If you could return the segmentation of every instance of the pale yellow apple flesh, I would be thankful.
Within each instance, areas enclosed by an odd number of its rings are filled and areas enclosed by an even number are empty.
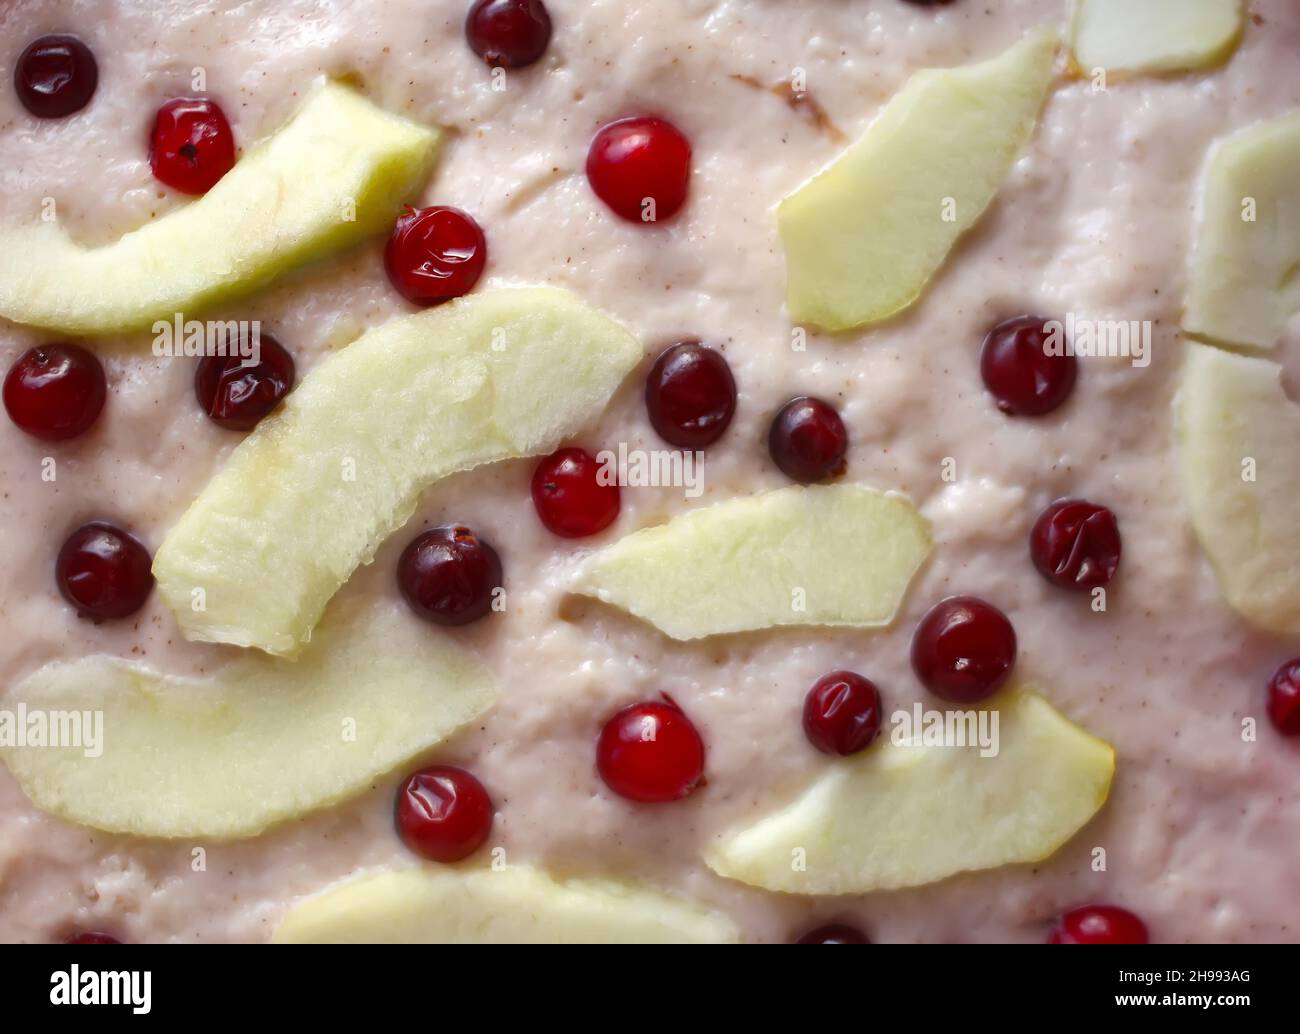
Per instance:
[[[1243,0],[1076,0],[1072,31],[1073,60],[1084,76],[1103,68],[1108,74],[1175,73],[1219,65],[1231,55],[1240,37],[1245,15]]]
[[[595,419],[643,351],[630,333],[568,292],[553,288],[517,288],[484,292],[380,326],[326,359],[240,445],[162,542],[153,563],[159,589],[188,639],[256,647],[277,655],[293,656],[308,639],[327,602],[358,566],[370,562],[379,544],[408,520],[423,489],[443,476],[498,460],[544,453]]]
[[[858,485],[794,486],[689,511],[665,524],[635,532],[592,555],[580,571],[571,589],[624,609],[678,640],[786,625],[885,626],[893,619],[907,587],[930,551],[929,526],[906,496]]]
[[[885,727],[881,741],[856,758],[835,762],[794,802],[718,839],[704,853],[708,865],[720,874],[767,890],[812,895],[855,894],[923,885],[963,872],[1045,860],[1079,831],[1106,802],[1114,770],[1114,749],[1065,719],[1042,698],[1028,691],[1011,691],[987,703],[999,712],[998,754],[983,758],[978,747],[896,745]]]
[[[956,242],[985,212],[1030,136],[1052,79],[1058,37],[1049,31],[1037,31],[993,60],[954,69],[929,69],[915,74],[855,143],[826,168],[779,203],[778,222],[787,262],[787,306],[793,320],[837,331],[883,320],[915,303]]]
[[[316,91],[287,125],[240,160],[207,194],[106,245],[88,248],[74,242],[58,223],[37,222],[0,229],[0,317],[69,334],[94,335],[144,330],[181,312],[186,318],[205,307],[256,290],[287,269],[329,254],[391,227],[402,203],[412,199],[432,169],[440,133],[379,109],[348,86],[331,82]]]

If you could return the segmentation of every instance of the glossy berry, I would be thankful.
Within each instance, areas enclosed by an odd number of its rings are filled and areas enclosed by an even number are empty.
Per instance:
[[[502,565],[495,550],[464,525],[450,524],[426,531],[411,541],[401,555],[398,565],[398,582],[401,593],[415,613],[425,619],[442,626],[460,626],[477,620],[490,613],[493,594],[502,584]]]
[[[621,710],[605,723],[597,744],[597,766],[599,774],[608,787],[622,797],[641,803],[660,803],[678,800],[690,794],[701,783],[705,758],[705,749],[700,735],[690,720],[675,703],[666,700],[636,703]]]
[[[1279,732],[1290,737],[1300,736],[1300,657],[1283,664],[1269,681],[1267,708],[1270,719]]]
[[[812,930],[799,937],[795,944],[867,944],[871,943],[865,933],[854,927],[844,924],[828,924]]]
[[[406,213],[398,218],[385,250],[385,266],[390,282],[408,300],[418,305],[429,306],[441,303],[468,293],[475,286],[483,271],[487,256],[486,239],[480,227],[470,215],[456,208],[445,206],[434,206],[417,210],[408,208]]]
[[[858,752],[868,746],[879,732],[882,710],[880,693],[874,683],[851,671],[834,671],[822,677],[812,686],[805,699],[803,714],[803,728],[810,743],[823,753],[847,756]]]
[[[30,113],[38,117],[50,119],[66,117],[84,108],[95,92],[98,80],[97,63],[90,49],[76,37],[64,34],[42,36],[29,44],[18,58],[14,73],[14,87],[19,100]]]
[[[1003,321],[989,331],[982,346],[979,359],[981,376],[988,391],[993,395],[1000,410],[1011,415],[1036,416],[1048,413],[1063,404],[1072,392],[1077,376],[1078,363],[1075,356],[1066,354],[1049,354],[1049,332],[1046,327],[1048,320],[1037,316],[1021,316]]]
[[[1142,920],[1133,913],[1119,907],[1106,905],[1094,905],[1077,908],[1063,915],[1049,935],[1048,944],[1148,944],[1148,931]]]
[[[204,357],[198,362],[194,383],[195,394],[201,408],[214,423],[229,430],[248,431],[274,410],[293,387],[295,380],[295,364],[291,355],[271,336],[259,334],[257,361],[247,365],[241,355]],[[249,351],[249,346],[241,343],[240,353]]]
[[[63,943],[67,945],[98,944],[117,944],[122,943],[116,938],[108,934],[100,932],[87,932],[72,935],[66,938]]]
[[[654,117],[634,117],[619,120],[602,127],[591,141],[586,166],[587,177],[594,192],[617,215],[628,221],[650,223],[669,219],[683,206],[687,196],[691,165],[691,146],[685,136],[668,121]]]
[[[149,552],[138,540],[126,532],[106,522],[96,521],[85,524],[70,535],[59,552],[56,563],[56,582],[64,598],[76,608],[80,616],[98,620],[122,618],[135,612],[143,605],[154,584]]]
[[[76,345],[55,344],[33,348],[22,354],[10,369],[4,381],[3,398],[8,415],[18,427],[28,434],[46,441],[65,440],[82,434],[92,426],[102,410],[106,397],[106,378],[100,361],[90,352]]]
[[[542,56],[550,40],[552,29],[550,18],[543,0],[476,0],[469,10],[465,27],[467,40],[472,50],[490,66],[516,69],[532,64]]]
[[[150,163],[154,176],[163,183],[181,192],[192,195],[202,195],[214,186],[235,164],[236,154],[233,132],[221,108],[209,99],[182,98],[165,102],[157,112],[150,136]]]
[[[797,483],[811,484],[842,474],[846,468],[845,457],[848,445],[847,431],[837,411],[829,404],[819,399],[804,396],[792,399],[775,416],[769,430],[768,445],[771,458],[785,474]]]
[[[1016,654],[1016,637],[1012,625],[1001,611],[980,599],[968,596],[954,596],[941,601],[924,616],[915,630],[911,646],[911,661],[914,672],[926,688],[945,700],[964,704],[977,702],[991,695],[1005,683],[1014,665]]]
[[[683,341],[670,347],[659,356],[646,380],[645,399],[650,422],[660,437],[670,444],[681,448],[698,449],[713,443],[725,432],[734,414],[736,403],[736,386],[726,359],[718,352],[695,341]]]
[[[1116,573],[1121,557],[1121,538],[1114,513],[1105,507],[1077,499],[1062,499],[1049,505],[1035,521],[1030,533],[1030,551],[1033,562],[1041,574],[1051,582],[1064,588],[1085,592],[1095,587],[1106,585]]]
[[[620,507],[620,491],[615,479],[604,474],[602,466],[595,458],[580,448],[569,447],[561,449],[540,461],[535,469],[531,484],[531,493],[535,509],[542,523],[552,532],[563,537],[576,538],[593,535],[609,526],[617,517]]]
[[[427,859],[444,863],[457,862],[474,853],[486,840],[493,824],[494,809],[490,796],[478,779],[464,769],[448,766],[433,766],[416,772],[407,779],[398,792],[395,810],[395,820],[399,836],[410,850]]]

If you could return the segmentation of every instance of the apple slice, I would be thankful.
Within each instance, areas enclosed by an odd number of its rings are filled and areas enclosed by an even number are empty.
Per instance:
[[[1244,3],[1239,0],[1077,0],[1072,26],[1072,50],[1075,63],[1085,76],[1100,67],[1110,74],[1173,73],[1219,65],[1231,55],[1240,37],[1244,20]]]
[[[909,584],[930,551],[929,526],[906,496],[851,484],[806,487],[794,486],[689,511],[663,525],[636,531],[593,555],[582,568],[571,589],[625,609],[678,640],[785,625],[884,626],[891,622]]]
[[[517,288],[481,293],[380,326],[324,360],[240,445],[163,541],[153,563],[159,589],[188,639],[255,647],[290,657],[307,641],[327,602],[357,566],[370,562],[379,544],[407,521],[423,488],[446,475],[498,460],[544,453],[595,419],[643,351],[629,332],[561,288]]]
[[[1252,622],[1271,631],[1292,636],[1300,635],[1300,521],[1296,518],[1300,496],[1300,407],[1286,396],[1280,380],[1281,367],[1272,361],[1236,354],[1210,346],[1188,343],[1180,387],[1175,402],[1175,427],[1184,496],[1196,533],[1215,571],[1221,591],[1231,606]]]
[[[385,112],[345,85],[331,82],[320,88],[285,127],[246,156],[204,196],[104,246],[88,248],[73,242],[59,224],[41,223],[0,230],[0,317],[70,334],[89,335],[135,331],[257,289],[288,268],[341,249],[390,226],[402,203],[413,195],[430,173],[440,133]]]
[[[836,331],[886,319],[913,304],[956,242],[984,213],[1032,132],[1052,78],[1058,37],[1050,31],[1038,31],[993,60],[960,68],[918,71],[890,102],[855,144],[779,204],[778,223],[787,258],[787,303],[792,319]]]
[[[736,925],[716,912],[647,888],[594,880],[557,880],[533,868],[512,866],[499,870],[427,866],[379,872],[342,883],[293,906],[273,935],[276,943],[510,944],[733,943],[740,939]]]
[[[893,742],[893,736],[853,760],[836,762],[794,802],[743,829],[725,835],[706,851],[706,862],[718,873],[764,889],[802,894],[853,894],[923,885],[962,872],[1044,860],[1066,842],[1101,808],[1108,795],[1114,769],[1114,750],[1063,717],[1041,697],[1028,691],[1011,691],[988,703],[999,715],[996,755],[984,757],[979,746],[964,747]]]
[[[1199,229],[1191,263],[1183,323],[1186,332],[1217,341],[1265,349],[1274,347],[1284,335],[1287,322],[1300,308],[1300,178],[1300,110],[1285,116],[1246,128],[1218,141],[1211,151],[1201,191]]]
[[[10,745],[0,748],[0,757],[36,805],[72,822],[112,832],[164,838],[191,837],[235,838],[255,835],[274,824],[335,803],[367,790],[379,776],[431,748],[486,712],[496,700],[492,676],[448,637],[393,606],[337,609],[323,623],[319,641],[295,663],[254,654],[241,657],[207,678],[165,676],[137,663],[101,655],[46,665],[11,689],[5,707],[15,713],[100,712],[103,738],[96,751],[83,746]]]

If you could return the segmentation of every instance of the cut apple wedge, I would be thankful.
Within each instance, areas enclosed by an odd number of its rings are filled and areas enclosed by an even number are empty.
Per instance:
[[[1109,74],[1167,74],[1215,66],[1226,60],[1236,47],[1244,22],[1244,0],[1076,0],[1072,29],[1072,51],[1075,64],[1085,76],[1095,69],[1103,69]]]
[[[90,335],[136,331],[259,288],[289,268],[330,253],[390,227],[402,203],[412,197],[432,170],[439,132],[385,112],[344,84],[329,82],[316,92],[285,127],[247,155],[205,195],[109,244],[90,248],[75,243],[58,224],[41,222],[0,230],[0,317],[69,334]]]
[[[1079,831],[1106,802],[1114,770],[1114,749],[1067,720],[1038,695],[1024,690],[1005,693],[986,705],[999,714],[996,755],[982,756],[981,747],[892,742],[893,736],[853,760],[836,762],[792,804],[718,840],[706,853],[706,862],[719,874],[768,890],[802,894],[851,894],[919,886],[963,872],[1046,859]]]
[[[254,654],[242,657],[207,678],[173,678],[126,660],[101,655],[47,665],[20,682],[5,697],[6,708],[16,713],[102,713],[102,742],[92,749],[82,746],[11,745],[0,748],[0,756],[35,805],[72,822],[112,832],[164,838],[190,837],[235,838],[252,836],[274,824],[344,800],[369,788],[376,778],[434,746],[487,711],[497,698],[493,678],[452,640],[394,606],[337,609],[326,619],[319,642],[294,663]]]
[[[606,881],[555,879],[533,868],[512,866],[500,870],[428,867],[377,872],[340,884],[292,907],[273,936],[276,943],[514,944],[733,943],[740,939],[736,925],[718,913],[654,890]]]
[[[1197,535],[1216,573],[1220,589],[1231,606],[1255,624],[1283,635],[1300,636],[1300,461],[1300,406],[1288,399],[1281,384],[1279,364],[1265,359],[1244,356],[1206,345],[1189,343],[1174,410],[1179,466],[1186,504]]]
[[[1030,136],[1052,79],[1058,36],[1043,29],[990,61],[959,68],[922,70],[913,76],[857,141],[836,160],[780,203],[777,218],[787,260],[787,303],[792,319],[836,331],[883,320],[907,308],[918,298],[959,237],[974,225],[989,205]]]
[[[627,331],[568,292],[552,288],[518,288],[485,292],[384,324],[323,361],[241,445],[164,539],[153,564],[158,586],[188,639],[255,647],[290,657],[307,641],[328,600],[358,566],[369,562],[380,543],[409,519],[421,490],[446,475],[498,460],[544,453],[597,417],[643,351]]]
[[[931,550],[928,525],[907,497],[858,485],[809,486],[794,486],[690,511],[665,524],[635,532],[594,554],[583,566],[571,588],[628,611],[678,640],[785,625],[884,626],[891,622],[911,580]]]

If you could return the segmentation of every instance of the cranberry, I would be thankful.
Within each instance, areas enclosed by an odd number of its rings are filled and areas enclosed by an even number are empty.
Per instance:
[[[576,538],[593,535],[609,526],[617,517],[620,507],[620,490],[615,480],[605,485],[601,475],[602,465],[583,449],[570,447],[561,449],[540,461],[532,476],[531,493],[536,511],[543,524],[552,532],[563,537]]]
[[[882,707],[880,693],[874,684],[858,674],[848,671],[834,671],[824,676],[813,685],[806,697],[803,712],[803,728],[810,743],[824,753],[846,756],[859,752],[869,745],[879,732]]]
[[[1267,706],[1269,717],[1277,729],[1286,736],[1300,736],[1300,657],[1286,663],[1274,674],[1268,686],[1268,701]]]
[[[1077,908],[1065,914],[1049,934],[1048,944],[1148,944],[1148,931],[1142,920],[1133,913],[1119,907],[1106,905],[1094,905]]]
[[[1012,625],[1001,611],[980,599],[968,596],[954,596],[941,601],[924,616],[915,631],[911,646],[911,664],[918,678],[927,689],[946,700],[959,703],[972,703],[988,697],[1004,684],[1010,673],[1016,658],[1016,637]]]
[[[443,626],[459,626],[478,620],[490,611],[494,592],[502,583],[502,566],[496,551],[465,526],[453,524],[431,529],[413,539],[403,551],[398,564],[398,582],[400,591],[414,612],[424,619]]]
[[[96,620],[122,618],[135,612],[143,605],[154,583],[149,552],[138,540],[126,532],[106,522],[95,521],[85,524],[70,535],[59,552],[56,563],[56,581],[63,596],[76,607],[80,615]]]
[[[597,768],[602,779],[614,792],[625,798],[642,803],[660,803],[678,800],[690,794],[701,783],[705,757],[704,743],[694,725],[676,704],[666,698],[663,702],[641,702],[624,708],[607,721],[602,730],[597,747]]]
[[[550,17],[542,0],[478,0],[470,7],[465,26],[466,36],[471,49],[489,65],[494,67],[521,68],[534,63],[544,54],[550,39],[552,28]]]
[[[274,410],[293,386],[295,379],[295,364],[291,355],[270,335],[259,335],[258,360],[247,365],[242,357],[248,350],[241,341],[240,355],[220,356],[206,356],[200,360],[196,370],[194,386],[199,405],[213,422],[224,428],[237,431],[249,431]]]
[[[797,939],[796,944],[867,944],[871,943],[866,934],[857,928],[844,924],[828,924],[809,931]]]
[[[96,90],[98,79],[97,63],[90,49],[75,36],[63,34],[42,36],[29,44],[20,56],[15,66],[14,77],[15,90],[23,106],[32,114],[41,118],[60,118],[73,114],[86,106]]]
[[[487,255],[487,246],[483,231],[470,215],[454,207],[434,206],[416,210],[408,207],[406,213],[398,218],[385,250],[385,266],[390,282],[407,300],[422,306],[435,305],[466,294],[475,286],[483,271]]]
[[[395,820],[400,837],[409,849],[427,859],[445,863],[457,862],[474,853],[486,840],[493,824],[494,808],[490,797],[480,781],[464,769],[448,766],[433,766],[416,772],[409,777],[398,792],[395,810]]]
[[[819,399],[804,396],[792,399],[776,414],[769,431],[768,448],[774,462],[792,480],[805,484],[817,482],[843,473],[846,468],[845,456],[848,444],[847,431],[837,411],[827,403]]]
[[[990,330],[984,341],[979,358],[981,376],[986,387],[996,400],[999,410],[1012,415],[1037,416],[1050,412],[1063,404],[1072,392],[1077,376],[1077,359],[1074,355],[1048,353],[1047,319],[1035,316],[1020,316],[1001,322]]]
[[[1105,507],[1077,499],[1061,499],[1047,507],[1034,522],[1030,537],[1030,553],[1035,566],[1046,579],[1063,588],[1085,591],[1108,583],[1118,568],[1121,552],[1121,539],[1114,513]]]
[[[180,98],[166,102],[159,108],[151,131],[150,162],[154,176],[163,183],[186,194],[201,195],[207,192],[234,166],[236,158],[234,137],[226,116],[216,103],[205,99]]]
[[[731,421],[736,406],[736,387],[727,361],[720,353],[695,341],[682,341],[665,350],[656,361],[646,381],[645,397],[648,414],[652,425],[661,438],[675,446],[695,449],[710,445],[723,434]]]
[[[116,938],[108,934],[100,932],[85,932],[68,936],[63,943],[67,945],[98,944],[117,944],[122,943]]]
[[[65,440],[84,433],[97,420],[106,399],[106,378],[100,362],[92,353],[76,345],[57,344],[33,348],[22,354],[7,373],[3,388],[4,404],[13,422],[26,433],[47,441]]]
[[[591,141],[585,171],[593,191],[616,215],[633,222],[652,222],[669,218],[681,208],[686,199],[690,175],[691,147],[685,136],[671,123],[657,117],[634,117],[619,120],[602,127]]]

